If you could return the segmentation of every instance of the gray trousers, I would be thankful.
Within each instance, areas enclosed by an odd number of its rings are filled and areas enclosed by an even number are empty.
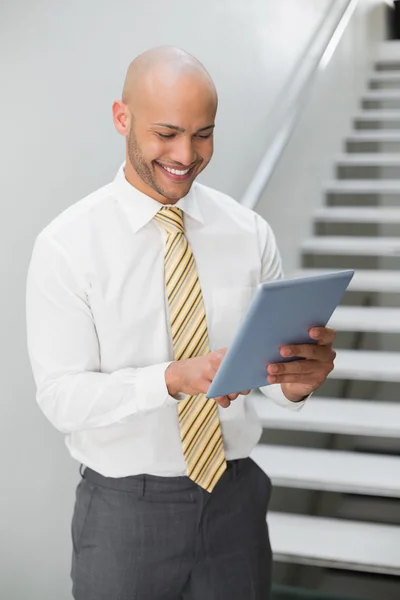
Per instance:
[[[228,468],[210,495],[186,477],[168,478],[144,475],[121,478],[106,478],[86,467],[77,488],[72,527],[73,552],[72,565],[73,597],[77,600],[269,600],[271,584],[271,552],[266,521],[266,514],[271,491],[271,479],[249,458],[228,462]]]

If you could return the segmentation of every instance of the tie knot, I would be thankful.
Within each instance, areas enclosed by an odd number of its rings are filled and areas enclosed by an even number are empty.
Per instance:
[[[184,233],[183,218],[183,213],[181,209],[177,207],[162,207],[154,217],[164,228],[168,233]]]

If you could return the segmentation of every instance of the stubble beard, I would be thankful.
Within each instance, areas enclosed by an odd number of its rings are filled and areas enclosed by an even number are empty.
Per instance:
[[[129,134],[127,147],[129,159],[134,169],[141,179],[155,191],[168,200],[175,202],[180,198],[170,198],[164,188],[156,180],[154,172],[145,159],[138,143],[132,126]]]

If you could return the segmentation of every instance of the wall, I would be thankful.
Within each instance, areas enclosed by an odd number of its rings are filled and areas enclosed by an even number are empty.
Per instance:
[[[215,158],[202,180],[240,198],[265,148],[263,133],[273,102],[332,0],[224,0],[195,3],[172,0],[167,4],[151,0],[141,3],[124,0],[117,2],[97,1],[53,3],[48,0],[4,0],[1,7],[0,32],[1,109],[0,114],[0,156],[2,168],[0,187],[3,217],[0,222],[2,290],[1,313],[2,417],[0,421],[0,467],[2,474],[0,500],[0,597],[5,600],[65,600],[70,598],[70,522],[79,467],[68,455],[61,436],[45,419],[35,404],[35,391],[26,352],[25,335],[25,278],[35,235],[61,210],[112,178],[123,158],[123,140],[114,131],[111,119],[111,101],[119,96],[127,65],[136,54],[149,47],[165,43],[180,45],[200,58],[212,73],[221,94]]]

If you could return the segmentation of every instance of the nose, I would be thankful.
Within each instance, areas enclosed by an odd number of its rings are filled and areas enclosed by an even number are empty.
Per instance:
[[[189,167],[192,163],[196,161],[197,157],[196,151],[194,147],[194,143],[191,137],[179,136],[174,142],[170,155],[171,160],[175,161],[185,167]]]

